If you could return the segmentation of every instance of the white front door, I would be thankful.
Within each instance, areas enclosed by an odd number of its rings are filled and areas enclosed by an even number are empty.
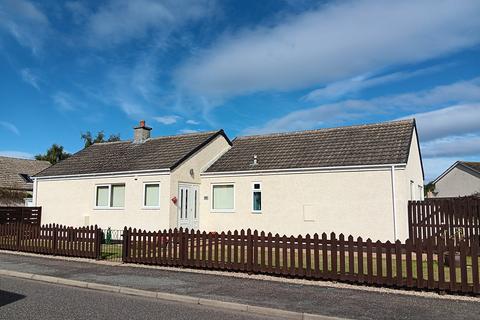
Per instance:
[[[191,229],[198,229],[198,200],[199,196],[198,185],[183,184],[179,184],[179,195],[178,199],[179,203],[178,208],[178,227],[186,228]]]

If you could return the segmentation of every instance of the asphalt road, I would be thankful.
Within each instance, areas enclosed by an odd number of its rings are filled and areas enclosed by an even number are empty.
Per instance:
[[[122,319],[206,319],[210,320],[223,319],[241,320],[246,319],[274,319],[241,313],[237,314],[227,311],[220,311],[204,306],[195,306],[146,298],[129,296],[119,294],[102,292],[20,279],[5,277],[0,277],[0,319],[11,320],[20,319],[24,320],[33,319],[47,319],[51,320],[60,319],[113,319],[117,320]]]

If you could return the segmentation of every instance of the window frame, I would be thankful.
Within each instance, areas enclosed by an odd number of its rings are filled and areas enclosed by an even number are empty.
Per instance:
[[[94,209],[99,210],[123,210],[125,207],[126,184],[127,183],[113,183],[107,184],[109,183],[105,184],[96,184],[95,187],[94,205]],[[114,185],[124,186],[125,190],[124,197],[124,206],[120,207],[113,207],[111,202],[112,198],[112,186],[116,186]],[[99,206],[97,205],[98,195],[98,188],[101,187],[108,187],[108,206]]]
[[[160,209],[161,205],[161,182],[159,181],[146,181],[144,182],[143,183],[143,190],[142,205],[142,209]],[[146,202],[146,189],[147,185],[158,185],[158,205],[156,206],[147,206],[145,200]]]
[[[257,182],[252,182],[251,189],[251,212],[255,214],[259,214],[262,213],[262,207],[263,209],[262,200],[262,182],[256,181]],[[254,207],[254,196],[255,192],[259,192],[261,197],[260,199],[261,199],[260,205],[261,209],[259,210],[255,210]],[[255,184],[259,184],[259,189],[255,189]]]
[[[236,208],[236,188],[235,183],[231,182],[227,182],[223,183],[211,183],[211,187],[210,194],[211,195],[210,208],[211,212],[220,213],[230,213],[235,212]],[[214,193],[213,191],[215,186],[232,186],[233,188],[233,208],[231,209],[215,209],[214,206]]]

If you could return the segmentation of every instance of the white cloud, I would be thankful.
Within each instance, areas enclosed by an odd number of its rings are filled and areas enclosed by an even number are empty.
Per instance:
[[[33,159],[34,157],[34,155],[29,153],[18,151],[5,150],[1,150],[0,152],[0,156],[10,157],[14,158]]]
[[[334,82],[325,86],[324,88],[317,89],[312,91],[303,97],[302,100],[309,101],[318,101],[324,99],[333,99],[345,96],[354,93],[356,93],[362,90],[376,86],[393,82],[404,80],[438,71],[446,67],[447,66],[433,66],[435,67],[425,68],[413,71],[404,71],[392,73],[380,76],[370,77],[372,76],[360,76],[345,80]]]
[[[422,155],[426,158],[449,157],[457,157],[457,159],[468,156],[480,155],[480,136],[472,135],[466,135],[468,136],[452,137],[444,138],[435,140],[428,142],[422,144]]]
[[[199,125],[200,123],[201,122],[191,119],[190,119],[186,121],[187,124],[194,125]]]
[[[168,125],[176,123],[180,118],[179,116],[174,115],[170,115],[168,116],[164,116],[154,117],[154,120],[165,125]]]
[[[480,42],[480,2],[475,0],[458,1],[452,0],[443,1],[429,0],[420,2],[415,0],[391,2],[368,0],[323,5],[316,10],[292,16],[273,26],[259,27],[225,35],[213,45],[185,63],[177,70],[176,79],[178,86],[196,93],[212,96],[230,96],[266,90],[293,90],[353,77],[370,72],[377,72],[387,67],[416,63],[476,45]]]
[[[13,124],[9,122],[5,121],[0,121],[0,127],[3,127],[4,129],[9,131],[15,134],[16,135],[20,135],[20,133],[17,127]]]
[[[52,97],[53,100],[55,104],[60,111],[72,111],[78,109],[79,105],[79,103],[69,94],[65,92],[61,91],[55,93]]]
[[[428,141],[450,136],[455,135],[461,135],[471,133],[480,133],[480,103],[477,104],[457,105],[423,113],[412,114],[405,118],[416,118],[418,126],[420,141]],[[454,140],[447,143],[453,144]],[[480,149],[480,142],[478,146]]]
[[[212,1],[205,0],[201,1],[165,1],[139,0],[135,1],[123,0],[118,1],[110,1],[106,4],[101,6],[88,18],[87,25],[87,34],[90,44],[97,47],[101,47],[121,44],[130,40],[144,38],[151,31],[155,31],[162,34],[167,34],[177,26],[181,25],[187,21],[199,18],[209,13],[212,9]]]
[[[194,129],[190,129],[184,128],[186,129],[182,129],[178,131],[181,134],[186,134],[195,133],[199,131]]]
[[[85,3],[78,1],[68,1],[65,3],[65,7],[72,15],[73,19],[76,24],[80,24],[85,22],[86,19],[90,13],[88,9],[85,4]]]
[[[0,28],[4,29],[18,41],[22,45],[31,49],[34,54],[36,54],[42,49],[44,41],[50,31],[49,22],[46,16],[36,5],[24,0],[4,0],[0,5]]]
[[[39,90],[38,80],[39,82],[39,80],[37,76],[28,68],[25,68],[20,71],[21,76],[23,80],[24,81],[32,86],[38,90]]]
[[[334,103],[320,105],[316,107],[294,111],[282,117],[270,120],[264,126],[244,129],[244,134],[276,132],[298,130],[327,126],[336,126],[346,122],[358,122],[374,114],[388,116],[394,116],[402,113],[411,117],[418,117],[420,122],[425,123],[426,130],[422,132],[423,139],[431,139],[437,136],[441,129],[437,128],[435,133],[429,133],[429,128],[435,127],[434,123],[427,118],[433,114],[422,115],[421,112],[429,112],[434,108],[446,107],[456,105],[459,111],[467,109],[477,112],[480,99],[480,77],[467,81],[460,81],[452,84],[439,86],[426,90],[416,92],[377,97],[369,100],[346,100]],[[438,121],[445,117],[444,113],[456,118],[462,119],[463,123],[470,123],[465,129],[456,126],[456,132],[465,132],[475,127],[474,121],[475,117],[469,118],[469,114],[462,114],[454,109],[446,109],[442,111],[434,111],[433,116],[438,117]],[[443,121],[439,126],[444,126],[447,121]],[[455,128],[453,121],[450,127]],[[444,132],[452,132],[452,128]]]

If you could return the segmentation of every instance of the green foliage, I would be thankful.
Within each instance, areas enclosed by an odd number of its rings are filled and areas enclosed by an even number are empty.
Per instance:
[[[120,141],[120,135],[118,134],[112,134],[107,138],[109,139],[105,140],[105,135],[103,131],[98,131],[95,137],[93,137],[91,132],[90,131],[86,131],[86,132],[81,134],[81,139],[85,140],[84,141],[84,148],[86,148],[90,146],[95,143],[110,142]]]
[[[429,192],[433,192],[431,193],[435,194],[435,184],[432,182],[430,182],[424,186],[424,195],[427,196]]]
[[[107,230],[105,244],[111,244],[112,240],[112,232],[110,226]]]
[[[55,164],[62,160],[66,159],[71,156],[71,154],[64,151],[64,147],[56,144],[53,144],[46,152],[45,154],[39,154],[35,156],[35,159],[38,160],[48,161],[52,164]]]

